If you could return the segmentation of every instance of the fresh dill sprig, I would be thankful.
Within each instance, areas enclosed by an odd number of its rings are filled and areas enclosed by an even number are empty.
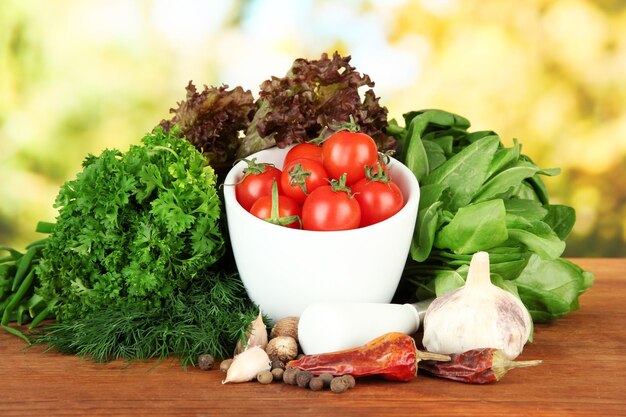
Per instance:
[[[116,359],[135,360],[178,358],[183,366],[195,365],[199,354],[209,353],[218,358],[231,356],[237,341],[243,338],[245,331],[258,312],[245,293],[238,275],[210,271],[197,278],[189,289],[172,294],[160,307],[149,310],[142,308],[134,309],[128,305],[112,307],[64,322],[57,322],[46,325],[30,336],[34,345],[47,345],[48,349],[79,355],[97,362],[108,362]]]

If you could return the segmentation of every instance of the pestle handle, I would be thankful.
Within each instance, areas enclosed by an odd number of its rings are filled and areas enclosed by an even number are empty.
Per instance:
[[[338,302],[316,303],[308,306],[300,316],[298,330],[298,335],[301,348],[305,354],[313,354],[337,351],[360,346],[386,333],[393,332],[400,332],[408,334],[414,334],[418,329],[428,306],[432,300],[411,304],[357,303],[342,303]]]

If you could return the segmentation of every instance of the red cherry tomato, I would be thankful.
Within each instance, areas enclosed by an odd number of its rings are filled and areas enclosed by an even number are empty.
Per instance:
[[[309,159],[313,160],[321,164],[323,162],[322,151],[322,147],[308,142],[303,142],[305,143],[300,143],[291,148],[287,153],[284,160],[284,166],[286,166],[293,160],[302,158]]]
[[[283,194],[290,197],[302,205],[309,194],[318,187],[328,184],[328,174],[321,163],[308,159],[301,158],[293,160],[287,165],[283,169],[281,177],[281,185]]]
[[[368,226],[384,220],[392,216],[402,209],[404,205],[404,198],[400,189],[394,182],[390,181],[386,182],[363,178],[351,187],[354,197],[358,201],[361,211],[361,216],[360,227]]]
[[[344,130],[336,133],[329,137],[322,145],[324,166],[331,177],[337,179],[343,174],[347,174],[346,183],[349,186],[365,176],[365,167],[375,165],[378,160],[378,151],[375,141],[369,136],[363,133],[353,132]]]
[[[280,225],[291,228],[300,229],[301,225],[300,216],[301,218],[301,207],[295,200],[283,195],[278,195],[274,196],[270,195],[261,197],[254,203],[250,210],[250,213],[259,218],[270,222],[271,223]],[[272,214],[272,207],[273,197],[278,199],[276,207],[277,213]]]
[[[279,192],[280,194],[280,179],[282,171],[275,167],[269,164],[257,163],[254,159],[251,161],[245,161],[249,164],[244,170],[244,176],[240,182],[235,186],[236,196],[238,201],[248,212],[256,200],[265,195],[271,195],[274,180],[278,181]]]
[[[354,229],[359,227],[361,215],[361,211],[358,203],[356,199],[350,195],[349,191],[338,191],[331,185],[328,185],[319,187],[313,191],[305,201],[302,210],[302,215],[303,229],[319,231],[333,231]]]

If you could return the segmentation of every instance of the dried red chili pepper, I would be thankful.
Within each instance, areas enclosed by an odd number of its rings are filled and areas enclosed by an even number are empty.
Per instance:
[[[471,350],[458,354],[450,354],[451,360],[447,362],[438,362],[427,360],[419,363],[419,369],[436,376],[453,380],[476,384],[483,384],[498,381],[511,369],[519,367],[535,366],[541,364],[542,360],[522,361],[512,361],[507,358],[503,351],[492,348],[484,348]]]
[[[446,361],[450,360],[450,356],[418,351],[414,339],[410,336],[403,333],[388,333],[373,340],[362,346],[356,348],[321,354],[306,355],[297,360],[291,361],[286,366],[293,367],[312,372],[315,376],[324,373],[332,373],[335,377],[348,374],[357,377],[377,375],[389,380],[400,381],[410,381],[417,375],[417,365],[420,360]]]

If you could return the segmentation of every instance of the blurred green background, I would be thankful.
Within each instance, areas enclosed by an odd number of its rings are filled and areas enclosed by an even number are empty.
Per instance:
[[[41,237],[33,231],[38,220],[53,221],[56,213],[52,206],[60,184],[74,177],[87,153],[99,154],[105,147],[125,150],[155,126],[183,96],[189,79],[196,84],[242,86],[257,95],[259,83],[273,75],[283,76],[295,58],[318,59],[322,52],[349,54],[358,72],[369,74],[376,83],[374,90],[395,119],[406,111],[438,107],[468,117],[475,130],[496,130],[509,147],[515,137],[524,145],[522,151],[544,168],[561,167],[562,174],[545,180],[553,201],[573,206],[577,212],[577,222],[564,256],[626,256],[626,2],[619,0],[532,0],[525,2],[439,0],[259,1],[230,0],[192,1],[59,0],[51,2],[31,0],[1,0],[0,5],[0,243],[18,247]]]

